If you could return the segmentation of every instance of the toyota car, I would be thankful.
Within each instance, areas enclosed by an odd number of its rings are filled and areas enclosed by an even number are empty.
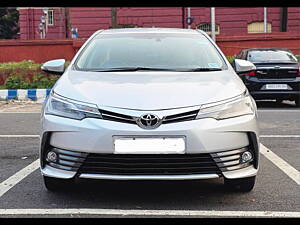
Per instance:
[[[51,191],[58,191],[77,181],[85,179],[114,180],[182,180],[223,179],[226,189],[245,192],[253,190],[259,166],[259,136],[256,105],[242,81],[237,74],[254,71],[255,67],[251,62],[237,59],[235,71],[221,51],[204,31],[188,29],[150,28],[98,30],[88,39],[77,53],[66,69],[64,59],[51,60],[43,64],[42,69],[48,73],[62,75],[52,89],[44,104],[41,119],[40,167],[46,188]]]

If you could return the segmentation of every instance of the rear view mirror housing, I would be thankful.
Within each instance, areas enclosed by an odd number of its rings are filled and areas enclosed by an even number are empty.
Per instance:
[[[234,68],[237,74],[245,73],[249,72],[254,71],[256,70],[256,66],[252,63],[250,61],[238,59],[235,59],[234,62]]]
[[[41,66],[42,71],[46,72],[47,73],[58,75],[62,75],[64,73],[65,69],[65,59],[55,59],[57,60],[52,60],[48,61]]]

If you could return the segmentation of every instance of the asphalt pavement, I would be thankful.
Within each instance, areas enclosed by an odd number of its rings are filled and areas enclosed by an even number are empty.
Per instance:
[[[156,216],[190,216],[194,217],[231,216],[235,212],[252,217],[263,215],[286,215],[290,212],[294,216],[300,217],[300,191],[299,184],[288,175],[284,168],[293,168],[299,178],[300,162],[300,109],[295,107],[290,101],[279,104],[272,102],[258,102],[261,143],[287,164],[280,166],[281,161],[271,160],[262,154],[260,158],[260,167],[255,188],[251,193],[234,193],[223,190],[223,179],[194,181],[160,181],[154,182],[146,181],[140,182],[85,180],[79,182],[66,192],[53,193],[46,191],[39,169],[34,169],[22,178],[18,172],[38,159],[39,137],[40,116],[39,109],[25,113],[12,111],[0,114],[0,217],[74,217],[108,217],[127,216],[131,217]],[[5,187],[5,182],[12,182],[11,186]],[[71,211],[64,213],[62,209]]]

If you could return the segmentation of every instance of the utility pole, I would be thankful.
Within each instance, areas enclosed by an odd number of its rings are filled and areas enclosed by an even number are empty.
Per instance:
[[[215,8],[213,7],[211,7],[211,37],[214,42],[216,41],[215,30]]]
[[[111,16],[112,28],[116,28],[117,26],[117,9],[115,8],[111,8]]]
[[[188,18],[191,18],[191,8],[189,7],[187,8],[188,14]],[[188,27],[188,29],[191,29],[191,26],[189,22]]]
[[[65,8],[65,26],[66,38],[68,39],[70,35],[69,36],[70,29],[71,31],[70,16],[70,12],[69,7],[65,7],[64,10]]]
[[[287,7],[284,7],[280,8],[280,32],[286,32],[287,30],[288,14],[288,9]]]
[[[264,33],[267,33],[268,31],[267,15],[267,7],[264,7]]]

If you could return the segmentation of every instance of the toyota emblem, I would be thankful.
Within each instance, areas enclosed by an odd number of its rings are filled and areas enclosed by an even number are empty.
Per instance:
[[[141,116],[138,120],[138,122],[137,120],[139,126],[145,129],[152,129],[156,128],[160,125],[161,121],[158,116],[157,116],[153,114],[147,113],[149,114],[145,114]]]

